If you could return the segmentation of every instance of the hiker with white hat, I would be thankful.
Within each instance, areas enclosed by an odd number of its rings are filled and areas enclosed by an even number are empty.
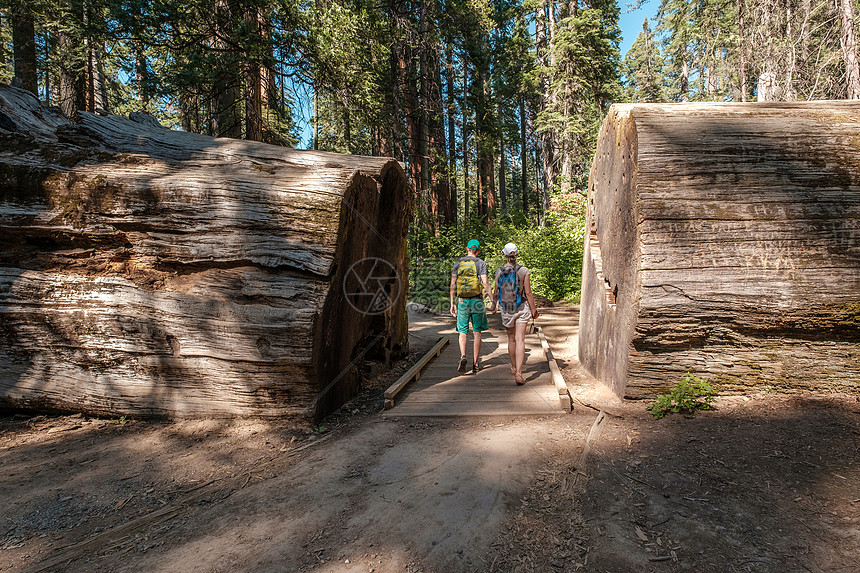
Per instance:
[[[539,312],[536,306],[530,283],[530,273],[528,268],[517,264],[518,250],[514,243],[507,243],[502,250],[507,263],[498,269],[495,274],[494,293],[493,300],[497,302],[501,310],[502,323],[506,330],[508,338],[508,350],[511,372],[514,376],[517,386],[525,383],[522,373],[522,369],[525,356],[525,333],[528,322],[531,318],[538,318]]]

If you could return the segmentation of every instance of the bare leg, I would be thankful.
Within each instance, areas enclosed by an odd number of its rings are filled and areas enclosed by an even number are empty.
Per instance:
[[[521,374],[525,355],[525,342],[524,340],[527,323],[520,323],[515,323],[516,335],[516,371]]]
[[[467,337],[467,333],[459,333],[459,340],[460,356],[466,356]]]
[[[473,363],[477,363],[480,356],[481,345],[482,341],[482,336],[481,332],[473,332]]]
[[[512,374],[517,372],[516,363],[516,349],[515,326],[510,328],[506,328],[508,343],[508,351],[510,362],[510,366]]]

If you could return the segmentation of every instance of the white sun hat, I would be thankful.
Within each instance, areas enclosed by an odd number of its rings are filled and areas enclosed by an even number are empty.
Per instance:
[[[508,255],[514,254],[518,252],[517,246],[513,243],[508,243],[504,246],[503,250],[503,254],[507,256]]]

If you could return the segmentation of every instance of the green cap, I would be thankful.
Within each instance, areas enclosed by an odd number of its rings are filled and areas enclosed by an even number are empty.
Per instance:
[[[467,243],[467,247],[468,249],[479,250],[481,247],[480,242],[476,239],[472,239]]]

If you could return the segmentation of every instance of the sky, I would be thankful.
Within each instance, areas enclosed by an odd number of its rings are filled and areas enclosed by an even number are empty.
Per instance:
[[[645,17],[653,21],[660,4],[660,0],[645,0],[640,8],[629,13],[628,11],[632,1],[619,0],[619,5],[621,9],[621,13],[619,24],[622,32],[621,53],[622,59],[632,45],[638,35],[642,31],[642,27]]]

